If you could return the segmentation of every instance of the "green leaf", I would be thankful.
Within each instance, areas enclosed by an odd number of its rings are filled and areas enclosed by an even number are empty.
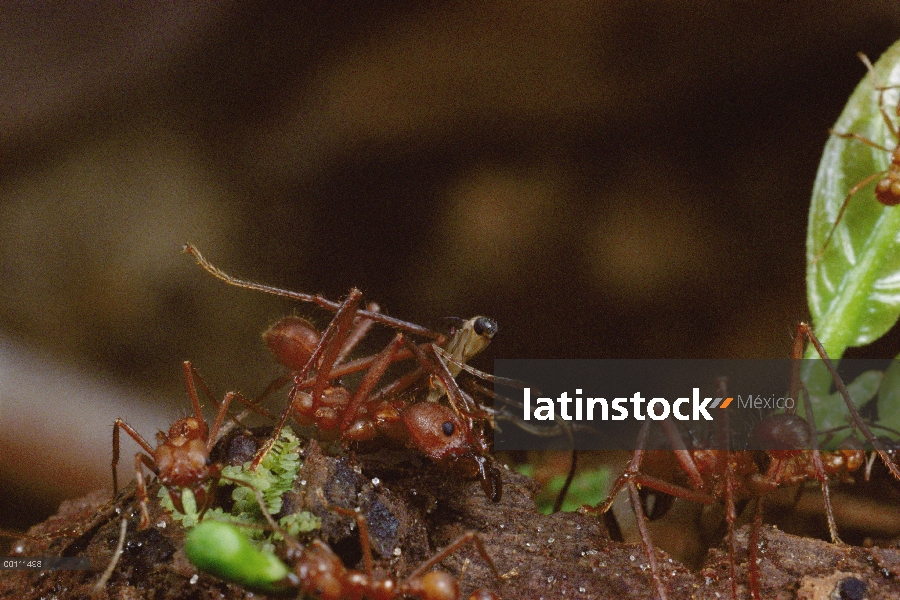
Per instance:
[[[605,498],[612,482],[612,472],[608,467],[581,473],[574,478],[565,500],[561,509],[562,512],[573,512],[586,505],[595,506],[601,503]],[[558,494],[561,490],[566,479],[566,475],[555,475],[535,499],[539,513],[550,514]]]
[[[900,355],[891,364],[889,368],[885,371],[883,382],[879,391],[877,404],[879,420],[879,424],[895,430],[900,430]]]
[[[882,206],[874,197],[874,181],[853,196],[826,250],[822,250],[850,189],[867,177],[886,169],[891,160],[889,153],[854,139],[844,139],[832,134],[827,143],[814,185],[807,239],[807,285],[810,310],[818,337],[833,360],[839,359],[848,347],[868,344],[877,339],[890,329],[900,316],[900,254],[896,247],[900,223],[900,209]],[[837,132],[858,134],[892,150],[898,143],[879,110],[879,92],[874,89],[872,77],[867,73],[854,92],[833,129]],[[875,78],[881,86],[900,84],[900,43],[896,43],[875,63]],[[884,91],[884,105],[888,114],[896,115],[898,89]],[[814,395],[821,395],[830,385],[826,378],[819,377],[806,383]],[[814,357],[813,349],[806,356]]]
[[[219,522],[205,521],[191,530],[186,537],[184,549],[191,562],[200,569],[219,578],[236,583],[246,588],[266,592],[279,592],[290,587],[290,570],[272,553],[259,550],[233,525]]]
[[[814,412],[816,429],[820,431],[832,429],[850,424],[849,411],[844,400],[838,391],[823,397],[815,397],[811,399],[812,405],[816,407]],[[859,409],[874,398],[879,391],[884,376],[882,372],[873,370],[862,373],[851,383],[846,386],[855,406]]]

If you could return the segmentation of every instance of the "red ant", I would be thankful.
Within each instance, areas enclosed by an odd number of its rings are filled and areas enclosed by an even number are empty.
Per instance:
[[[334,511],[355,519],[359,533],[364,571],[348,569],[328,545],[317,539],[305,548],[280,528],[265,506],[259,490],[253,489],[265,517],[273,529],[281,534],[290,546],[287,558],[294,563],[294,572],[289,577],[288,585],[299,588],[303,595],[318,600],[394,600],[404,597],[415,597],[424,600],[460,600],[458,581],[446,572],[429,570],[468,543],[472,543],[497,579],[503,579],[487,552],[478,534],[472,531],[465,533],[445,548],[424,562],[402,581],[388,575],[375,573],[367,522],[364,516],[358,512],[338,507],[331,507]],[[494,593],[480,588],[470,596],[468,600],[498,600]]]
[[[673,452],[649,451],[649,456],[659,460],[674,457],[690,488],[645,473],[640,469],[645,457],[650,420],[641,428],[636,449],[628,466],[615,482],[606,502],[587,512],[607,513],[620,491],[627,485],[644,551],[648,559],[657,594],[663,600],[666,596],[640,496],[638,486],[705,505],[724,502],[730,552],[730,573],[732,597],[737,597],[734,526],[737,519],[736,502],[746,499],[755,499],[757,513],[750,545],[750,595],[755,599],[760,598],[755,544],[761,519],[763,497],[779,486],[800,484],[811,479],[819,480],[822,488],[830,533],[833,543],[841,544],[831,505],[828,476],[845,479],[865,463],[865,451],[851,446],[834,452],[823,452],[818,449],[811,406],[806,397],[806,420],[789,413],[769,417],[756,426],[754,437],[758,440],[773,442],[778,449],[765,451],[770,464],[762,471],[753,452],[704,449],[689,449],[675,426],[668,419],[661,422]],[[818,352],[847,406],[854,424],[872,444],[894,477],[900,480],[900,472],[883,445],[872,433],[861,417],[830,359],[808,324],[800,323],[793,347],[794,369],[789,397],[798,398],[800,390],[807,396],[805,387],[799,377],[799,360],[803,355],[803,342],[807,337]],[[725,398],[724,381],[720,381],[719,395]]]
[[[149,501],[145,479],[141,467],[145,466],[157,475],[161,483],[165,486],[174,505],[179,511],[184,512],[181,488],[190,488],[201,508],[201,518],[214,499],[214,490],[220,477],[221,466],[211,462],[209,456],[224,422],[230,403],[236,398],[248,405],[253,405],[237,393],[228,392],[219,406],[215,421],[210,429],[203,415],[195,383],[195,376],[211,400],[212,396],[190,362],[185,360],[183,367],[188,391],[195,414],[175,421],[167,433],[157,432],[157,445],[155,449],[148,441],[122,419],[117,419],[114,423],[112,468],[114,497],[118,495],[117,467],[120,451],[120,429],[125,431],[146,453],[141,452],[135,453],[135,474],[141,513],[140,529],[148,528],[150,520],[147,505]]]
[[[405,337],[399,333],[381,354],[355,363],[366,363],[370,368],[353,394],[341,385],[330,385],[321,390],[321,405],[315,406],[316,386],[334,376],[339,367],[329,371],[320,367],[314,378],[303,380],[302,371],[295,376],[290,407],[293,417],[303,425],[315,424],[324,431],[340,428],[341,439],[346,442],[365,442],[379,435],[404,442],[421,451],[433,461],[448,465],[465,477],[478,477],[487,496],[497,501],[501,493],[500,473],[492,467],[487,456],[489,446],[483,426],[484,418],[469,395],[459,389],[453,376],[462,370],[453,362],[429,358],[419,346],[407,343],[409,351],[424,365],[412,373],[415,377],[404,377],[374,394],[370,393],[388,365],[396,360]],[[289,317],[277,323],[264,336],[281,363],[289,367],[298,364],[309,364],[311,354],[309,350],[317,332],[308,323],[295,317]],[[474,348],[482,349],[487,343],[484,332],[495,329],[494,324],[483,316],[465,322],[450,335],[446,349],[436,345],[427,345],[428,349],[442,351],[433,355],[455,362],[457,356],[467,360]],[[444,393],[458,400],[450,406],[463,406],[459,412],[435,401],[410,402],[407,397],[398,397],[399,392],[424,376],[427,368],[435,382],[428,387],[429,397],[441,398]],[[336,337],[332,349],[340,342]],[[303,390],[313,387],[311,393]]]
[[[843,133],[829,130],[831,134],[844,139],[854,139],[876,149],[885,151],[891,155],[891,159],[888,169],[871,174],[853,186],[847,194],[838,212],[836,219],[821,248],[813,258],[813,262],[818,262],[824,254],[847,208],[852,197],[873,181],[878,180],[874,194],[876,199],[884,206],[891,207],[900,204],[900,143],[891,149],[868,138],[858,133]],[[864,54],[858,52],[858,56],[866,66],[871,76],[873,87],[878,93],[879,111],[890,133],[896,140],[900,140],[900,134],[897,127],[889,116],[884,106],[884,92],[899,86],[878,86],[873,65]],[[897,113],[900,117],[900,104],[898,104]]]
[[[254,458],[252,468],[259,464],[292,414],[302,425],[314,424],[325,433],[339,429],[342,442],[359,442],[372,439],[379,434],[404,441],[435,461],[449,466],[464,476],[478,478],[487,496],[497,502],[502,494],[500,473],[491,463],[484,422],[490,417],[471,397],[460,389],[454,378],[471,358],[486,347],[498,329],[496,323],[485,316],[459,322],[449,337],[383,314],[372,304],[368,310],[358,309],[362,292],[353,288],[341,304],[319,296],[293,292],[234,278],[214,267],[189,243],[183,248],[206,270],[228,284],[313,303],[336,313],[321,335],[308,321],[295,317],[282,318],[263,337],[280,363],[291,369],[293,378],[289,404],[282,413],[269,440]],[[340,364],[362,337],[370,324],[377,321],[400,331],[378,355]],[[372,394],[375,387],[390,364],[414,357],[420,367]],[[341,376],[364,369],[365,374],[353,393],[333,381]],[[424,401],[416,402],[399,394],[426,380],[429,393]],[[408,340],[403,332],[428,337],[434,341],[419,345]],[[449,408],[438,402],[444,395],[448,398]]]

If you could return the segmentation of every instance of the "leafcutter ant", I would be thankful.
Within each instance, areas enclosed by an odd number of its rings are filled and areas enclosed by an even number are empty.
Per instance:
[[[339,320],[350,321],[354,301],[359,301],[357,292],[347,298],[325,332],[320,335],[309,323],[296,317],[288,317],[278,322],[263,335],[279,362],[294,370],[294,382],[290,394],[290,402],[276,428],[276,433],[289,414],[302,425],[315,425],[322,435],[338,434],[343,442],[365,442],[380,436],[400,441],[420,451],[434,461],[445,465],[464,477],[479,479],[487,496],[498,501],[501,491],[499,472],[490,465],[485,427],[486,416],[467,393],[460,390],[453,377],[463,369],[455,364],[472,357],[472,348],[483,349],[497,327],[482,316],[465,322],[447,338],[448,351],[434,343],[421,347],[407,341],[401,332],[379,355],[343,365],[327,366],[335,357],[347,354],[348,343],[340,334],[328,338],[329,331],[342,331]],[[411,373],[372,393],[388,365],[412,354],[421,365]],[[362,368],[367,369],[362,380],[353,392],[339,384],[331,382],[335,377]],[[409,394],[402,393],[415,383],[429,377],[435,382],[427,386],[430,399],[416,400]],[[366,324],[357,322],[346,331],[346,339],[355,344],[360,336],[353,334]],[[316,351],[322,347],[317,370],[313,376],[306,377]],[[444,394],[448,396],[450,407],[437,402]]]
[[[142,465],[150,469],[167,489],[174,506],[184,513],[181,497],[182,489],[187,488],[192,491],[201,509],[201,517],[214,499],[214,490],[219,478],[221,466],[210,462],[209,456],[224,422],[230,404],[236,398],[253,408],[251,403],[235,392],[227,393],[220,405],[211,429],[203,416],[195,382],[197,377],[207,394],[212,398],[190,361],[184,361],[183,366],[188,392],[195,415],[176,420],[167,433],[158,432],[156,448],[122,419],[117,419],[114,423],[112,468],[114,497],[118,495],[117,465],[120,453],[120,430],[125,431],[144,451],[135,454],[135,475],[137,483],[137,493],[141,511],[140,530],[149,526],[148,495]]]
[[[486,347],[498,329],[496,323],[484,316],[457,322],[449,336],[382,314],[376,308],[360,309],[361,293],[354,288],[340,304],[318,296],[289,291],[234,278],[214,267],[189,243],[183,248],[208,272],[229,284],[311,303],[335,312],[327,328],[320,333],[307,321],[291,316],[275,324],[265,335],[266,341],[280,363],[290,368],[293,380],[288,405],[280,416],[270,439],[253,460],[257,466],[292,414],[303,425],[315,424],[323,433],[338,429],[342,442],[362,442],[380,435],[403,440],[435,461],[448,466],[465,476],[478,478],[487,496],[496,501],[501,498],[500,472],[491,464],[487,434],[489,416],[471,396],[462,391],[454,378],[471,358]],[[378,355],[344,363],[340,362],[360,340],[371,322],[379,322],[399,331],[392,340]],[[411,357],[419,364],[413,371],[374,391],[389,365]],[[355,371],[365,371],[363,378],[352,393],[335,380]],[[428,391],[426,399],[417,399],[408,392],[423,382]],[[408,334],[426,337],[432,341],[419,344],[406,339]],[[448,406],[439,403],[446,395]]]
[[[187,535],[185,551],[192,562],[204,571],[247,587],[265,592],[275,592],[298,588],[303,596],[320,600],[360,599],[393,600],[403,597],[414,597],[426,600],[458,600],[460,596],[457,581],[446,572],[429,570],[466,544],[473,543],[498,580],[502,578],[476,532],[468,532],[421,565],[403,580],[375,572],[366,519],[355,511],[334,507],[335,512],[355,518],[359,533],[364,571],[348,569],[326,543],[316,539],[305,548],[280,528],[266,508],[259,491],[253,489],[265,517],[273,529],[283,536],[289,547],[287,559],[294,565],[292,572],[274,555],[256,550],[234,525],[209,521],[200,524]],[[469,600],[496,600],[496,595],[485,590],[477,590]]]
[[[690,447],[670,420],[661,421],[672,451],[646,451],[650,420],[646,421],[640,432],[632,459],[624,471],[615,482],[606,501],[588,512],[606,513],[619,493],[627,487],[644,551],[648,558],[657,595],[663,600],[667,597],[638,487],[706,505],[724,503],[727,528],[732,597],[737,598],[734,527],[737,517],[737,502],[754,499],[757,513],[750,545],[749,585],[751,597],[760,598],[755,540],[761,523],[762,498],[779,486],[796,485],[812,480],[820,481],[832,542],[840,544],[829,492],[828,477],[845,478],[865,464],[865,453],[861,448],[850,446],[838,451],[819,451],[812,408],[806,397],[806,420],[790,413],[771,416],[760,422],[754,430],[754,438],[771,444],[765,454],[768,465],[760,463],[754,452],[745,450],[735,451]],[[809,396],[799,376],[799,362],[803,355],[804,340],[808,338],[816,349],[847,406],[854,426],[862,432],[894,476],[900,480],[900,472],[881,442],[877,440],[861,417],[837,371],[808,324],[800,323],[792,351],[793,366],[790,397]],[[651,475],[641,467],[646,457],[655,464],[659,476]],[[720,395],[725,398],[724,381],[720,381]],[[677,478],[666,473],[677,469]],[[727,435],[727,423],[722,431]]]
[[[892,207],[900,203],[900,145],[895,141],[900,141],[900,137],[897,126],[889,116],[884,104],[884,92],[899,86],[882,86],[876,79],[874,68],[868,57],[859,52],[859,57],[866,66],[871,76],[873,88],[878,92],[879,111],[891,135],[895,139],[894,149],[889,148],[870,139],[858,133],[829,130],[831,134],[844,139],[856,140],[870,147],[887,152],[891,157],[889,167],[885,170],[874,173],[866,177],[850,188],[842,203],[835,220],[822,246],[813,258],[813,262],[818,262],[826,251],[839,224],[852,198],[872,182],[877,180],[874,192],[875,197],[883,206]],[[895,110],[900,117],[900,103]]]

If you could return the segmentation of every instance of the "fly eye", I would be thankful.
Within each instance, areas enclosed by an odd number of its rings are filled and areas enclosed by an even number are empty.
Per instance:
[[[473,329],[477,335],[490,339],[498,332],[498,324],[492,319],[485,317],[478,317],[473,324]]]
[[[453,435],[454,431],[455,431],[455,427],[453,423],[449,421],[445,421],[442,425],[441,428],[444,434],[449,437],[449,436]]]

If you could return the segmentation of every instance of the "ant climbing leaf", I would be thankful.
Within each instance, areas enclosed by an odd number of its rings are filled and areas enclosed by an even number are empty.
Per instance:
[[[820,340],[833,361],[839,359],[847,348],[871,343],[888,331],[900,316],[900,256],[896,241],[900,232],[900,209],[886,206],[875,200],[874,191],[876,182],[891,163],[891,152],[897,145],[897,111],[900,76],[900,42],[885,52],[874,66],[874,74],[867,73],[854,92],[838,120],[826,145],[814,185],[807,238],[807,287],[810,311]],[[817,397],[826,394],[831,383],[827,372],[822,368],[815,373],[805,373],[804,378],[811,393]],[[812,358],[815,351],[811,349],[806,356]]]

